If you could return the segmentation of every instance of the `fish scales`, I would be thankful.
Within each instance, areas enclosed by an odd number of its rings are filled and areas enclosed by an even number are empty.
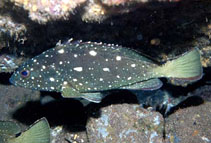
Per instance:
[[[100,102],[102,98],[100,92],[116,89],[130,89],[134,90],[141,89],[153,90],[162,86],[162,82],[157,78],[162,77],[181,79],[189,81],[195,81],[201,78],[202,74],[202,70],[199,53],[197,49],[193,49],[174,60],[168,61],[163,65],[158,65],[146,57],[135,51],[118,45],[98,43],[94,42],[69,42],[69,41],[63,44],[59,43],[55,48],[50,49],[35,57],[29,60],[19,67],[9,80],[15,85],[38,90],[62,92],[62,97],[80,97],[90,100],[88,101]]]

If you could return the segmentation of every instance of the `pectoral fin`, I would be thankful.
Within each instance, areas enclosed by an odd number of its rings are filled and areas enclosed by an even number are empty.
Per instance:
[[[163,84],[159,79],[151,79],[149,80],[148,80],[140,82],[127,86],[121,87],[120,89],[136,90],[155,90],[160,88]]]
[[[87,100],[91,102],[100,103],[104,96],[104,95],[99,92],[93,93],[81,93],[76,89],[72,87],[68,84],[64,85],[63,84],[62,91],[62,96],[65,98],[82,98]]]
[[[67,98],[77,98],[81,97],[81,93],[79,92],[75,89],[67,85],[68,86],[63,86],[62,89],[62,97]]]

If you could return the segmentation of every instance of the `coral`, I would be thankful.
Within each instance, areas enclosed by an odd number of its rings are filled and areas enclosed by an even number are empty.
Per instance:
[[[62,19],[68,18],[68,17],[71,11],[72,13],[76,7],[82,3],[86,1],[84,0],[13,0],[11,1],[15,3],[15,5],[23,7],[24,9],[29,11],[29,17],[33,20],[37,21],[41,23],[45,23],[51,19],[55,20],[57,19],[64,18]]]
[[[82,6],[82,11],[77,11],[81,15],[81,19],[84,21],[89,22],[101,22],[107,18],[113,15],[116,15],[130,12],[140,7],[146,6],[145,3],[151,3],[151,1],[149,0],[9,0],[12,2],[17,6],[22,7],[29,12],[29,16],[31,19],[40,23],[45,23],[54,20],[62,19],[63,20],[68,20],[71,16],[71,14],[74,14],[76,10],[74,10],[80,6]],[[178,0],[163,0],[162,2],[167,2],[167,3],[171,2],[180,1]],[[154,1],[156,2],[160,2],[159,0]]]
[[[26,27],[22,24],[17,23],[12,20],[9,16],[1,16],[0,14],[0,49],[4,48],[5,47],[9,47],[11,43],[11,42],[24,43],[24,42],[26,39]]]
[[[18,58],[15,56],[10,54],[12,53],[13,53],[13,55],[17,48],[16,46],[19,45],[23,45],[24,43],[27,39],[26,34],[27,32],[26,27],[24,24],[20,24],[12,20],[11,17],[7,16],[1,16],[0,14],[0,50],[2,50],[9,52],[11,53],[9,54],[3,53],[1,51],[0,58],[0,73],[3,72],[11,72],[15,70],[18,66],[19,65],[23,62],[23,58]]]
[[[101,4],[94,1],[91,1],[91,2],[87,4],[88,5],[84,7],[84,13],[82,15],[82,20],[88,22],[96,22],[94,21],[100,22],[107,18],[107,14],[108,12]]]
[[[0,73],[5,72],[13,72],[17,67],[18,69],[18,66],[26,59],[19,57],[21,58],[18,58],[12,55],[3,54],[1,55],[0,56]]]
[[[126,5],[126,6],[139,3],[145,4],[143,3],[153,2],[151,0],[101,0],[101,1],[104,5],[111,6],[115,6]],[[154,2],[177,2],[181,0],[179,0],[155,0]]]

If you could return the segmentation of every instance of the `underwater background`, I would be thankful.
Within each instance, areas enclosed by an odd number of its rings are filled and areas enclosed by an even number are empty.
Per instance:
[[[124,143],[206,143],[211,142],[211,64],[211,0],[129,0],[131,1],[124,0],[0,0],[0,120],[7,121],[13,121],[20,125],[23,130],[27,129],[31,124],[45,116],[51,128],[51,142],[54,143]],[[204,72],[202,79],[186,86],[175,86],[170,83],[175,81],[170,81],[164,78],[161,78],[163,85],[160,89],[152,91],[141,91],[135,94],[128,91],[121,91],[112,93],[105,97],[100,104],[91,103],[85,107],[78,100],[62,98],[60,93],[52,92],[42,92],[14,86],[8,81],[12,74],[22,63],[47,50],[54,47],[58,43],[63,43],[71,38],[75,41],[81,40],[86,41],[108,43],[130,48],[139,51],[145,55],[160,63],[171,60],[195,47],[199,49],[201,56],[201,61]]]

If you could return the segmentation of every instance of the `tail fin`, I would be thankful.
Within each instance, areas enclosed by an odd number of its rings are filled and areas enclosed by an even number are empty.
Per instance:
[[[184,54],[178,58],[174,60],[168,62],[161,66],[156,68],[154,72],[160,77],[174,78],[180,80],[190,81],[194,81],[199,80],[202,76],[203,71],[200,59],[200,54],[198,50],[198,49],[195,48],[190,51]]]
[[[31,125],[29,129],[24,132],[19,136],[18,137],[13,139],[14,140],[9,141],[9,143],[39,143],[50,143],[50,128],[48,123],[46,119],[47,118],[43,118],[37,121],[32,125]]]

